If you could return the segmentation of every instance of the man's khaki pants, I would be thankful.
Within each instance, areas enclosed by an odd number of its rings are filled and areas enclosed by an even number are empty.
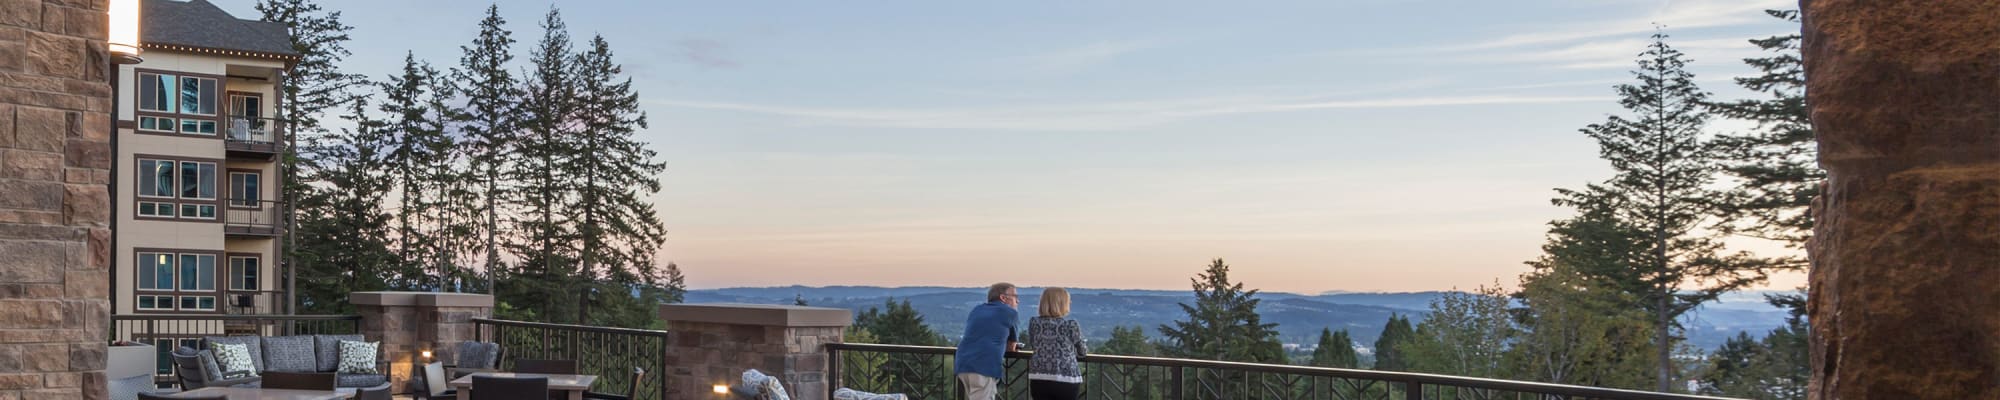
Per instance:
[[[998,393],[997,379],[976,373],[961,373],[956,376],[965,388],[965,392],[968,400],[991,400],[995,399]]]

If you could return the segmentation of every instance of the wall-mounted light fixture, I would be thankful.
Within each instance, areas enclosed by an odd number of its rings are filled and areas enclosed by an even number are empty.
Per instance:
[[[111,0],[108,15],[109,27],[107,40],[109,52],[117,64],[135,64],[140,62],[140,20],[141,0]]]

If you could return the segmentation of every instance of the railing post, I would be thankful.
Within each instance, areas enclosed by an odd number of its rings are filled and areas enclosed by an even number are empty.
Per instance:
[[[827,384],[827,398],[832,399],[837,388],[842,387],[842,375],[840,351],[827,345],[821,345],[827,355],[829,364],[828,369]]]
[[[1405,393],[1406,391],[1405,400],[1423,400],[1422,389],[1422,384],[1417,381],[1410,381],[1406,383]]]
[[[1168,367],[1170,373],[1169,382],[1170,384],[1169,393],[1169,398],[1177,400],[1185,400],[1183,389],[1184,377],[1183,368],[1176,366]]]

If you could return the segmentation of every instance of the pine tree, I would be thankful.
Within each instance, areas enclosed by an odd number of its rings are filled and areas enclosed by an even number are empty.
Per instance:
[[[1157,349],[1146,339],[1144,328],[1139,326],[1126,327],[1122,326],[1114,326],[1111,335],[1104,345],[1097,348],[1099,353],[1114,355],[1139,356],[1151,357],[1157,355]]]
[[[926,324],[923,317],[906,298],[899,303],[891,297],[880,309],[872,307],[856,316],[853,328],[874,334],[877,343],[922,346],[937,346],[945,344],[944,338]],[[881,375],[897,377],[891,384],[892,392],[910,393],[919,398],[943,397],[950,393],[955,382],[951,376],[931,374],[906,375],[913,367],[919,370],[934,369],[949,371],[952,367],[949,358],[928,356],[917,354],[889,354],[882,364]]]
[[[1473,293],[1451,292],[1432,301],[1429,312],[1415,330],[1415,339],[1400,348],[1411,371],[1463,376],[1501,378],[1503,355],[1516,333],[1509,310],[1510,299],[1496,286],[1482,287]]]
[[[446,131],[446,112],[439,107],[449,93],[439,79],[440,73],[409,53],[402,73],[383,82],[380,89],[383,100],[378,109],[389,118],[385,127],[392,145],[388,157],[391,172],[398,184],[395,220],[396,248],[402,262],[415,270],[416,275],[400,277],[421,290],[444,288],[446,278],[455,274],[456,258],[464,221],[453,218],[463,203],[454,201],[462,183],[453,165],[455,141]]]
[[[1219,258],[1212,261],[1205,271],[1191,280],[1196,304],[1179,304],[1188,317],[1169,325],[1162,325],[1157,329],[1171,346],[1161,349],[1163,353],[1172,357],[1212,360],[1269,363],[1284,363],[1285,357],[1282,346],[1277,340],[1276,324],[1263,323],[1255,308],[1262,301],[1255,298],[1258,290],[1245,290],[1242,283],[1230,281],[1228,277],[1229,265]]]
[[[511,31],[505,28],[506,21],[498,14],[497,5],[490,5],[485,18],[479,24],[480,32],[470,45],[461,47],[462,54],[459,67],[454,70],[454,80],[465,103],[453,115],[464,140],[462,145],[477,183],[476,197],[483,205],[479,231],[484,238],[480,265],[491,283],[496,271],[504,268],[500,255],[500,208],[510,200],[502,174],[514,160],[511,156],[520,127],[518,104],[523,96],[519,80],[515,78],[508,64],[513,60]]]
[[[1671,353],[1676,341],[1673,334],[1680,316],[1723,293],[1763,281],[1770,262],[1743,253],[1721,256],[1722,245],[1715,234],[1703,231],[1704,217],[1713,214],[1715,192],[1708,187],[1719,169],[1712,146],[1702,140],[1702,130],[1708,120],[1707,93],[1701,91],[1686,68],[1684,55],[1667,44],[1665,33],[1656,33],[1647,50],[1639,55],[1638,68],[1632,73],[1639,83],[1617,86],[1620,102],[1636,119],[1613,116],[1603,123],[1593,124],[1580,131],[1599,142],[1601,157],[1609,162],[1616,175],[1603,185],[1591,185],[1584,192],[1561,190],[1567,200],[1595,193],[1617,199],[1617,219],[1646,233],[1646,248],[1633,257],[1638,262],[1612,266],[1612,271],[1584,271],[1609,278],[1620,288],[1640,295],[1641,306],[1653,316],[1657,357],[1656,391],[1671,391],[1675,370]]]
[[[1373,348],[1375,359],[1373,369],[1387,371],[1407,371],[1409,366],[1403,351],[1416,336],[1408,317],[1392,313]]]
[[[1347,330],[1333,331],[1328,328],[1323,328],[1310,362],[1312,366],[1339,368],[1357,368],[1359,363],[1359,357],[1353,346],[1353,342]]]
[[[1803,65],[1799,50],[1802,34],[1793,33],[1749,41],[1773,55],[1743,60],[1763,75],[1734,78],[1737,84],[1749,90],[1767,94],[1767,99],[1750,99],[1713,104],[1714,110],[1726,117],[1756,122],[1758,131],[1736,135],[1722,135],[1715,140],[1723,162],[1722,170],[1737,181],[1721,203],[1720,214],[1732,222],[1718,226],[1724,232],[1782,241],[1795,248],[1801,247],[1810,236],[1813,220],[1807,209],[1813,199],[1819,195],[1819,185],[1825,178],[1825,171],[1818,166],[1817,145],[1806,103]],[[1797,24],[1799,15],[1797,10],[1765,10],[1771,16]],[[1802,266],[1803,259],[1789,258],[1781,261],[1790,266]]]
[[[382,123],[368,118],[366,100],[350,102],[349,113],[343,117],[352,125],[301,151],[305,159],[314,160],[301,173],[303,180],[320,189],[307,191],[297,198],[301,212],[297,233],[302,245],[292,249],[297,276],[300,312],[314,314],[347,314],[353,311],[346,298],[349,292],[385,290],[393,288],[385,277],[394,274],[389,268],[400,265],[391,249],[388,229],[390,216],[384,213],[383,201],[395,186],[392,178],[383,172],[388,161],[385,146],[388,139]]]
[[[563,293],[572,293],[583,284],[575,265],[579,250],[572,247],[568,239],[574,237],[573,221],[564,220],[562,210],[575,202],[560,169],[575,153],[569,139],[575,134],[576,84],[570,40],[558,10],[551,8],[541,25],[545,34],[529,57],[532,65],[520,107],[522,135],[518,136],[512,149],[519,159],[503,166],[504,180],[517,183],[514,193],[520,205],[514,231],[520,236],[507,247],[519,261],[517,279],[501,282],[501,291],[507,296],[539,300],[520,304],[550,318],[576,308],[577,298]]]
[[[632,90],[630,79],[621,77],[622,68],[613,61],[609,45],[600,35],[590,41],[589,50],[576,56],[573,64],[576,100],[573,117],[576,129],[567,142],[571,145],[558,168],[570,182],[565,185],[573,190],[576,202],[564,209],[567,219],[574,221],[580,252],[581,272],[585,277],[629,284],[653,285],[659,277],[653,263],[653,257],[664,240],[665,231],[655,209],[645,198],[661,191],[658,176],[664,169],[664,164],[655,160],[656,154],[632,136],[637,130],[646,127],[645,115],[638,107],[638,94]]]
[[[312,190],[299,171],[313,162],[308,154],[301,154],[301,147],[313,147],[315,140],[327,130],[320,122],[325,113],[349,102],[356,97],[348,88],[366,84],[362,75],[342,72],[339,67],[341,60],[351,54],[344,46],[349,39],[347,32],[353,28],[344,24],[339,11],[325,12],[310,0],[261,0],[253,7],[261,13],[261,20],[286,26],[291,48],[301,56],[278,83],[277,117],[284,122],[280,127],[289,141],[280,160],[279,170],[281,207],[288,234],[279,266],[282,270],[280,277],[301,275],[307,269],[332,268],[325,265],[300,265],[301,260],[314,257],[300,252],[313,244],[301,246],[296,239],[304,233],[300,215],[326,212],[319,209],[301,209],[301,204]],[[288,304],[286,310],[296,311],[297,304]],[[286,288],[298,294],[299,288]]]

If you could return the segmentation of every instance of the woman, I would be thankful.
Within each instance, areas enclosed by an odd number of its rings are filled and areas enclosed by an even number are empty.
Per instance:
[[[1078,399],[1083,380],[1078,357],[1087,352],[1078,322],[1067,318],[1070,310],[1070,296],[1065,289],[1052,287],[1044,290],[1040,298],[1039,315],[1029,321],[1028,338],[1034,351],[1030,361],[1029,374],[1031,395],[1034,400],[1059,399],[1063,400]]]

